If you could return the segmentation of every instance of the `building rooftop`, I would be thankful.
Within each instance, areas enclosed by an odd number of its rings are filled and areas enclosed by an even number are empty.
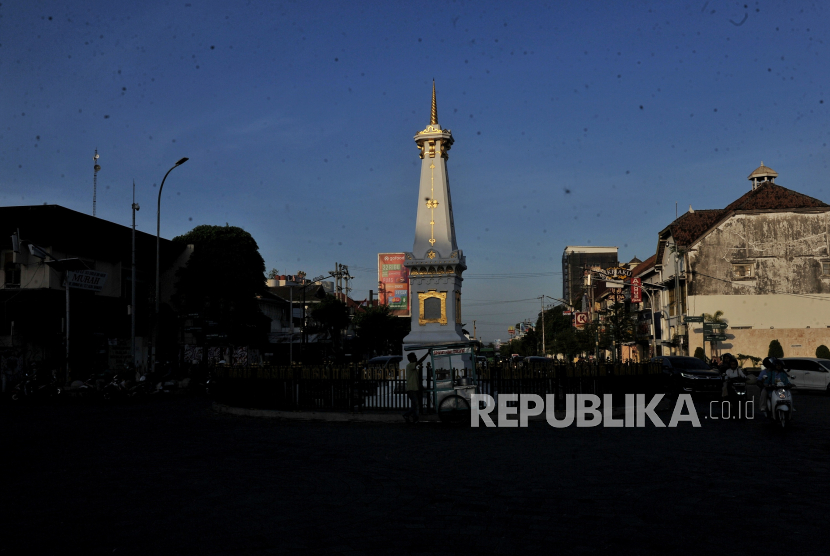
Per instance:
[[[632,269],[632,277],[636,277],[644,273],[654,267],[656,262],[657,255],[655,254],[650,257],[645,261],[639,264],[639,265]]]
[[[745,194],[725,208],[724,212],[739,210],[776,210],[809,208],[830,207],[829,205],[819,200],[786,188],[771,182],[764,182],[755,189]]]
[[[670,224],[668,228],[678,245],[690,245],[703,235],[708,230],[721,220],[738,211],[773,210],[786,210],[816,208],[830,208],[830,205],[819,200],[786,188],[771,182],[763,182],[756,188],[746,193],[723,209],[698,210],[685,213]]]
[[[612,252],[616,253],[618,251],[618,247],[614,246],[566,246],[564,250],[565,253],[581,253]]]

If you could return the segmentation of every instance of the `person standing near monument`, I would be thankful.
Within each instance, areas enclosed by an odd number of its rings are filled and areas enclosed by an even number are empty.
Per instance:
[[[411,405],[410,409],[402,415],[405,421],[414,423],[419,421],[420,408],[421,402],[421,375],[419,367],[426,358],[430,351],[428,351],[418,360],[414,353],[408,353],[408,359],[409,363],[406,366],[405,372],[406,382],[406,394],[410,401]]]

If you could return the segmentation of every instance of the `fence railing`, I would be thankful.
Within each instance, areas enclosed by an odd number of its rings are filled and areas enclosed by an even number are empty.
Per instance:
[[[217,401],[234,405],[279,409],[318,409],[360,411],[364,409],[404,409],[409,403],[405,393],[406,380],[399,368],[369,368],[357,365],[331,366],[322,365],[299,367],[218,367],[213,371],[214,395]],[[486,394],[496,397],[500,394],[536,394],[542,396],[553,394],[559,399],[570,393],[613,394],[637,393],[652,394],[663,390],[664,382],[659,365],[647,363],[613,364],[564,364],[554,362],[520,366],[506,364],[489,366],[478,371],[477,393]],[[432,389],[431,377],[426,376],[422,382],[424,393],[423,408],[431,412],[431,397],[425,394]],[[613,402],[623,404],[623,395],[618,395]]]

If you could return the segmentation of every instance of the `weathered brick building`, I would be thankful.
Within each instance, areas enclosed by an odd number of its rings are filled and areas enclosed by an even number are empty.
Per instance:
[[[720,310],[729,326],[726,341],[720,343],[720,350],[766,357],[770,340],[779,339],[787,356],[814,356],[817,345],[830,345],[830,205],[774,183],[777,173],[763,165],[749,176],[753,189],[723,209],[689,211],[660,232],[655,269],[659,278],[655,281],[666,288],[660,295],[660,306],[666,313],[661,336],[672,343],[673,353],[693,353],[696,347],[704,345],[702,326],[698,324],[683,325],[682,315],[712,314]]]

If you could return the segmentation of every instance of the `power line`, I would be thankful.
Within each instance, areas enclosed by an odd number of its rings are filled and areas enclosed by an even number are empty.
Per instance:
[[[465,300],[465,306],[469,307],[474,306],[492,305],[514,303],[522,303],[531,302],[537,300],[534,298],[527,298],[529,299],[509,300],[498,301],[478,300]]]

